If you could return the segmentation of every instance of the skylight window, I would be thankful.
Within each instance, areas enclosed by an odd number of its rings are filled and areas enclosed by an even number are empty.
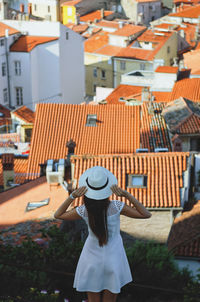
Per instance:
[[[96,114],[88,114],[87,117],[86,126],[96,126],[97,116]]]
[[[129,174],[128,177],[128,187],[137,188],[146,188],[147,186],[147,176],[143,175],[137,175]]]
[[[45,199],[41,201],[34,202],[30,202],[27,204],[26,211],[29,211],[34,210],[41,207],[49,204],[50,198],[46,198],[48,199]]]

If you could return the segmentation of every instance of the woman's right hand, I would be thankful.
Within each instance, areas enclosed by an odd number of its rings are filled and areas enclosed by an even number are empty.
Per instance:
[[[118,196],[124,196],[125,197],[127,193],[127,191],[123,190],[119,187],[117,185],[113,185],[110,187],[113,193]]]
[[[85,186],[81,186],[83,187],[78,187],[80,188],[76,189],[71,193],[74,198],[77,198],[83,196],[87,191],[87,187]]]

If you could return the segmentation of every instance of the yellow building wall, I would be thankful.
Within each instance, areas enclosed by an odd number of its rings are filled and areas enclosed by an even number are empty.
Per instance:
[[[177,57],[178,42],[177,38],[177,34],[175,32],[166,42],[157,54],[156,53],[155,59],[163,59],[164,61],[164,65],[168,66],[173,64],[173,58]]]
[[[103,87],[112,88],[113,86],[113,70],[112,61],[111,57],[107,56],[96,55],[85,53],[85,68],[86,88],[86,95],[92,96],[96,95],[95,90],[95,84],[96,86],[97,87]],[[102,77],[102,72],[104,71],[105,73],[105,78]],[[96,78],[94,75],[94,69],[96,69]]]
[[[64,5],[62,8],[62,23],[65,24],[71,23],[75,23],[76,19],[76,8],[77,7],[73,6]]]

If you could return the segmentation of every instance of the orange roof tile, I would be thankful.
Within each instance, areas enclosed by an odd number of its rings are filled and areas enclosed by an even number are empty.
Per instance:
[[[171,144],[168,129],[165,120],[162,115],[162,111],[164,107],[164,104],[159,104],[154,102],[148,103],[150,102],[145,102],[142,104],[141,121],[140,136],[140,140],[142,148],[148,148],[149,152],[154,152],[155,148],[168,148],[169,151],[171,151]]]
[[[7,25],[1,22],[0,23],[0,37],[5,37],[5,30],[8,30],[9,35],[11,35],[15,34],[20,33],[19,30],[18,30]]]
[[[14,159],[14,167],[15,179],[15,183],[20,184],[24,183],[26,180],[27,174],[28,160],[27,156],[26,158],[18,157],[16,156]],[[3,186],[3,173],[2,158],[0,158],[0,185]]]
[[[75,0],[71,1],[67,1],[62,3],[61,6],[74,6],[79,3],[83,1],[84,0]]]
[[[198,19],[198,17],[200,14],[200,5],[194,5],[196,6],[189,7],[180,12],[176,13],[172,13],[168,15],[170,16],[187,18],[193,18]]]
[[[178,67],[168,66],[158,66],[155,71],[155,72],[162,73],[177,73],[179,69]]]
[[[119,27],[119,22],[114,21],[102,20],[98,22],[97,21],[96,26],[101,27],[106,27],[118,29]]]
[[[70,23],[64,25],[77,33],[81,34],[86,31],[89,27],[87,24],[79,24],[77,25]]]
[[[92,53],[97,51],[103,47],[104,46],[108,44],[108,33],[103,31],[101,31],[101,32],[94,35],[90,38],[84,42],[84,47],[85,52],[92,52]]]
[[[32,181],[14,188],[10,190],[0,193],[0,208],[1,226],[11,225],[16,224],[22,222],[33,220],[37,220],[52,219],[55,212],[62,202],[69,194],[60,186],[55,188],[52,186],[50,187],[46,180],[45,176]],[[28,202],[35,202],[40,201],[47,198],[51,198],[49,204],[34,210],[26,212],[26,209]]]
[[[196,49],[196,50],[191,51],[184,54],[183,55],[184,59],[184,63],[186,67],[191,69],[191,73],[194,74],[199,71],[200,67],[199,69],[199,64],[196,63],[199,62],[200,62],[200,49]]]
[[[54,159],[65,158],[67,153],[66,143],[71,139],[76,142],[75,154],[97,154],[120,153],[125,153],[134,152],[139,147],[140,141],[139,135],[140,121],[139,117],[140,111],[140,106],[100,105],[77,105],[55,104],[38,104],[36,110],[36,114],[32,137],[28,168],[28,173],[33,175],[30,179],[36,178],[40,171],[39,163],[43,163],[48,159]],[[87,114],[97,114],[97,122],[96,126],[86,126]]]
[[[168,239],[168,249],[173,252],[176,256],[195,257],[200,257],[200,235],[199,231],[200,227],[200,201],[198,201],[191,210],[187,211],[185,211],[182,215],[181,217],[175,218],[174,223],[172,226]]]
[[[10,48],[10,51],[17,52],[29,52],[31,51],[38,45],[50,42],[57,40],[59,39],[56,37],[49,37],[31,36],[22,36],[15,42],[14,42]]]
[[[144,31],[147,28],[144,26],[139,26],[130,24],[126,24],[121,28],[120,28],[116,31],[114,33],[110,33],[111,35],[124,36],[126,37],[134,35],[137,33]]]
[[[129,96],[137,93],[141,93],[143,87],[141,86],[136,86],[120,84],[120,85],[116,87],[113,91],[106,99],[107,103],[110,104],[118,104],[123,105],[126,103],[119,101],[120,97],[129,97]]]
[[[78,181],[81,174],[87,169],[96,165],[100,165],[108,169],[117,177],[119,186],[127,190],[137,198],[145,207],[152,208],[172,208],[181,207],[180,190],[183,186],[183,172],[186,171],[188,156],[189,158],[189,153],[177,152],[171,152],[169,153],[154,153],[122,154],[105,155],[93,156],[72,156],[71,161],[74,165],[74,179]],[[143,188],[131,188],[127,186],[127,175],[131,175],[130,174],[147,176],[147,186]],[[125,199],[114,195],[110,198],[125,201]],[[81,199],[75,201],[75,206],[82,203]]]
[[[16,109],[17,110],[12,111],[12,114],[16,115],[18,117],[23,120],[27,123],[34,123],[35,115],[35,114],[32,110],[25,106],[23,106]]]
[[[128,58],[142,60],[153,60],[154,56],[154,54],[152,50],[150,50],[139,48],[133,48],[130,46],[123,48],[115,55],[115,57]]]
[[[152,91],[152,95],[154,96],[154,101],[157,102],[167,102],[171,100],[171,92],[164,92],[156,91]]]
[[[94,11],[80,17],[80,21],[83,22],[93,21],[92,22],[96,19],[98,20],[102,19],[101,10],[98,10]],[[108,16],[114,13],[115,12],[111,11],[104,10],[104,17]]]
[[[122,48],[123,47],[114,46],[110,45],[106,45],[101,48],[95,51],[95,53],[96,53],[109,56],[113,56],[117,55]]]
[[[11,116],[10,114],[10,110],[5,107],[4,106],[0,104],[0,126],[5,125],[7,122],[7,124],[11,124],[11,119],[10,121]]]
[[[183,79],[179,81],[175,82],[171,95],[171,101],[175,100],[182,96],[183,97],[196,102],[200,102],[200,78],[190,78],[186,79]]]

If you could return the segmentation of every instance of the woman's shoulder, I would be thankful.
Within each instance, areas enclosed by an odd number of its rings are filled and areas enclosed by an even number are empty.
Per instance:
[[[112,200],[110,201],[109,212],[112,214],[120,213],[124,206],[124,203],[118,200]]]

